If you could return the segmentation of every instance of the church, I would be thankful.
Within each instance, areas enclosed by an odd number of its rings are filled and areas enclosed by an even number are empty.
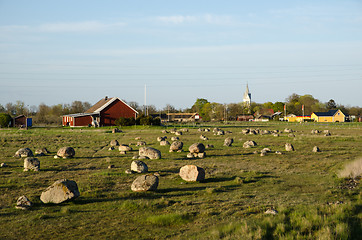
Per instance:
[[[243,103],[246,105],[244,106],[250,107],[251,103],[251,93],[249,92],[248,83],[246,86],[246,90],[243,96]]]

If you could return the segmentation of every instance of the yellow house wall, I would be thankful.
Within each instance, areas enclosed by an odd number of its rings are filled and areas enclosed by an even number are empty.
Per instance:
[[[311,116],[311,120],[312,119],[318,122],[344,122],[345,120],[345,115],[339,110],[340,111],[336,112],[335,116],[331,117],[321,117],[317,118],[319,117],[314,114],[314,112]]]

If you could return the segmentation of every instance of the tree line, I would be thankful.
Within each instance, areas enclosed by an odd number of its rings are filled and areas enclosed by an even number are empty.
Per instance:
[[[211,102],[203,98],[198,98],[190,108],[182,109],[177,109],[168,103],[163,109],[157,109],[154,105],[142,106],[135,102],[128,102],[129,105],[135,109],[142,115],[147,116],[152,115],[154,116],[168,113],[185,112],[189,113],[194,112],[198,112],[204,121],[236,120],[238,115],[259,115],[270,114],[270,108],[275,112],[282,112],[284,115],[284,107],[285,105],[287,114],[292,113],[296,115],[302,115],[302,105],[304,108],[304,114],[309,115],[313,112],[322,112],[334,109],[341,109],[344,114],[362,116],[362,108],[357,106],[351,107],[338,104],[332,99],[325,103],[322,102],[308,94],[304,95],[300,95],[293,93],[285,99],[285,102],[272,102],[258,103],[252,102],[249,107],[243,103],[230,103],[226,104]],[[34,124],[48,124],[61,125],[61,116],[74,113],[80,113],[84,112],[92,106],[89,102],[74,101],[70,104],[58,104],[50,106],[42,103],[38,106],[28,106],[22,101],[17,101],[14,103],[8,103],[4,105],[0,105],[0,113],[9,115],[13,117],[21,115],[32,117]]]

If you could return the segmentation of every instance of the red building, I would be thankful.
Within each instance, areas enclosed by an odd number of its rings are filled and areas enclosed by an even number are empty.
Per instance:
[[[115,125],[115,121],[121,117],[128,118],[136,118],[138,113],[138,112],[122,100],[116,97],[112,98],[105,97],[99,101],[93,106],[84,113],[81,113],[65,115],[62,118],[63,126],[70,126],[74,127],[79,126],[111,126]]]

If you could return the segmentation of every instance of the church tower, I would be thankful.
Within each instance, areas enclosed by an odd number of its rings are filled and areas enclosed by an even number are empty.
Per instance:
[[[246,106],[250,107],[251,103],[251,93],[249,92],[248,83],[246,86],[246,90],[243,96],[243,102]]]

